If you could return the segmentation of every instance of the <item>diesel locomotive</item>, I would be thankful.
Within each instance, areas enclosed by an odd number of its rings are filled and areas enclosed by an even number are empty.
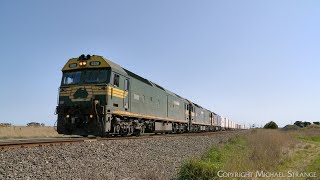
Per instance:
[[[122,135],[139,135],[143,133],[178,133],[191,132],[210,131],[234,129],[242,129],[241,125],[237,124],[182,97],[164,88],[159,85],[136,74],[124,68],[101,56],[93,55],[82,55],[79,57],[70,59],[65,65],[62,70],[62,78],[59,93],[58,104],[56,108],[57,117],[57,130],[59,134],[88,136],[89,135],[99,136]]]

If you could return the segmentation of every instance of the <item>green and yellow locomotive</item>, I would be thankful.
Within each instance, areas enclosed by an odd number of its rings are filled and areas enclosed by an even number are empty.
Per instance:
[[[100,56],[81,55],[80,57],[70,59],[62,70],[63,74],[61,84],[59,91],[59,101],[56,110],[58,115],[57,126],[58,133],[63,134],[106,136],[107,135],[138,135],[145,132],[160,133],[177,133],[207,131],[218,129],[214,121],[216,114],[199,106],[184,98],[163,88],[157,84],[135,74],[108,60]]]

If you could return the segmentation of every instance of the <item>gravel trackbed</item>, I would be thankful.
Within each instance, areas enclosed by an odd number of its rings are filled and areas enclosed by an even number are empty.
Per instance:
[[[101,141],[93,142],[86,142],[59,146],[30,148],[9,150],[0,150],[0,179],[127,179],[171,179],[175,178],[181,164],[185,160],[204,153],[210,146],[220,144],[225,142],[236,133],[222,133],[208,136],[188,136],[174,137],[152,138],[128,140]]]

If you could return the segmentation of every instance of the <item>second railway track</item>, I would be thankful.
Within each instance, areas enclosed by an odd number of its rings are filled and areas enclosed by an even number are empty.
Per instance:
[[[217,132],[206,132],[198,133],[176,134],[166,134],[160,135],[152,134],[148,134],[136,137],[135,136],[115,137],[110,137],[106,138],[96,137],[83,138],[79,137],[67,138],[46,138],[24,139],[8,139],[0,140],[0,150],[12,149],[21,148],[29,148],[36,147],[53,146],[71,144],[77,143],[90,142],[102,141],[121,140],[130,140],[152,138],[166,138],[170,137],[191,136],[208,136],[217,134],[228,133],[232,133],[233,131],[229,132],[225,131],[221,131]]]

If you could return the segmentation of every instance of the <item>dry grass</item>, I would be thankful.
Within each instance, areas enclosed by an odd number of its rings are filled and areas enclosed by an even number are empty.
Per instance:
[[[181,168],[178,180],[179,179],[217,179],[217,173],[221,170],[225,172],[255,172],[259,171],[270,172],[281,172],[285,175],[289,170],[292,172],[315,172],[319,178],[320,174],[320,126],[312,126],[307,128],[291,131],[256,129],[251,130],[242,135],[232,138],[226,145],[211,148],[203,157],[190,160],[185,163]],[[305,179],[304,177],[299,179]]]
[[[274,170],[295,152],[296,146],[300,143],[293,136],[286,132],[276,130],[254,129],[242,135],[230,139],[228,143],[220,147],[214,147],[205,155],[199,159],[193,159],[185,163],[180,170],[179,179],[213,179],[217,177],[217,171],[222,170],[225,172],[245,172],[268,171]]]
[[[233,171],[254,171],[259,170],[268,171],[274,169],[274,167],[280,164],[293,153],[296,146],[298,142],[291,136],[288,133],[277,130],[267,130],[261,129],[259,130],[251,130],[249,133],[242,137],[246,143],[245,146],[245,151],[243,151],[240,157],[236,157],[240,153],[234,152],[235,156],[230,159],[226,162],[224,166],[226,170]]]
[[[300,130],[298,134],[297,132],[297,135],[316,137],[314,136],[320,136],[320,126],[312,125],[310,126],[309,126]]]
[[[11,127],[0,127],[0,138],[24,138],[47,137],[62,137],[62,135],[59,135],[55,130],[53,127],[30,127],[18,126],[15,126]]]

